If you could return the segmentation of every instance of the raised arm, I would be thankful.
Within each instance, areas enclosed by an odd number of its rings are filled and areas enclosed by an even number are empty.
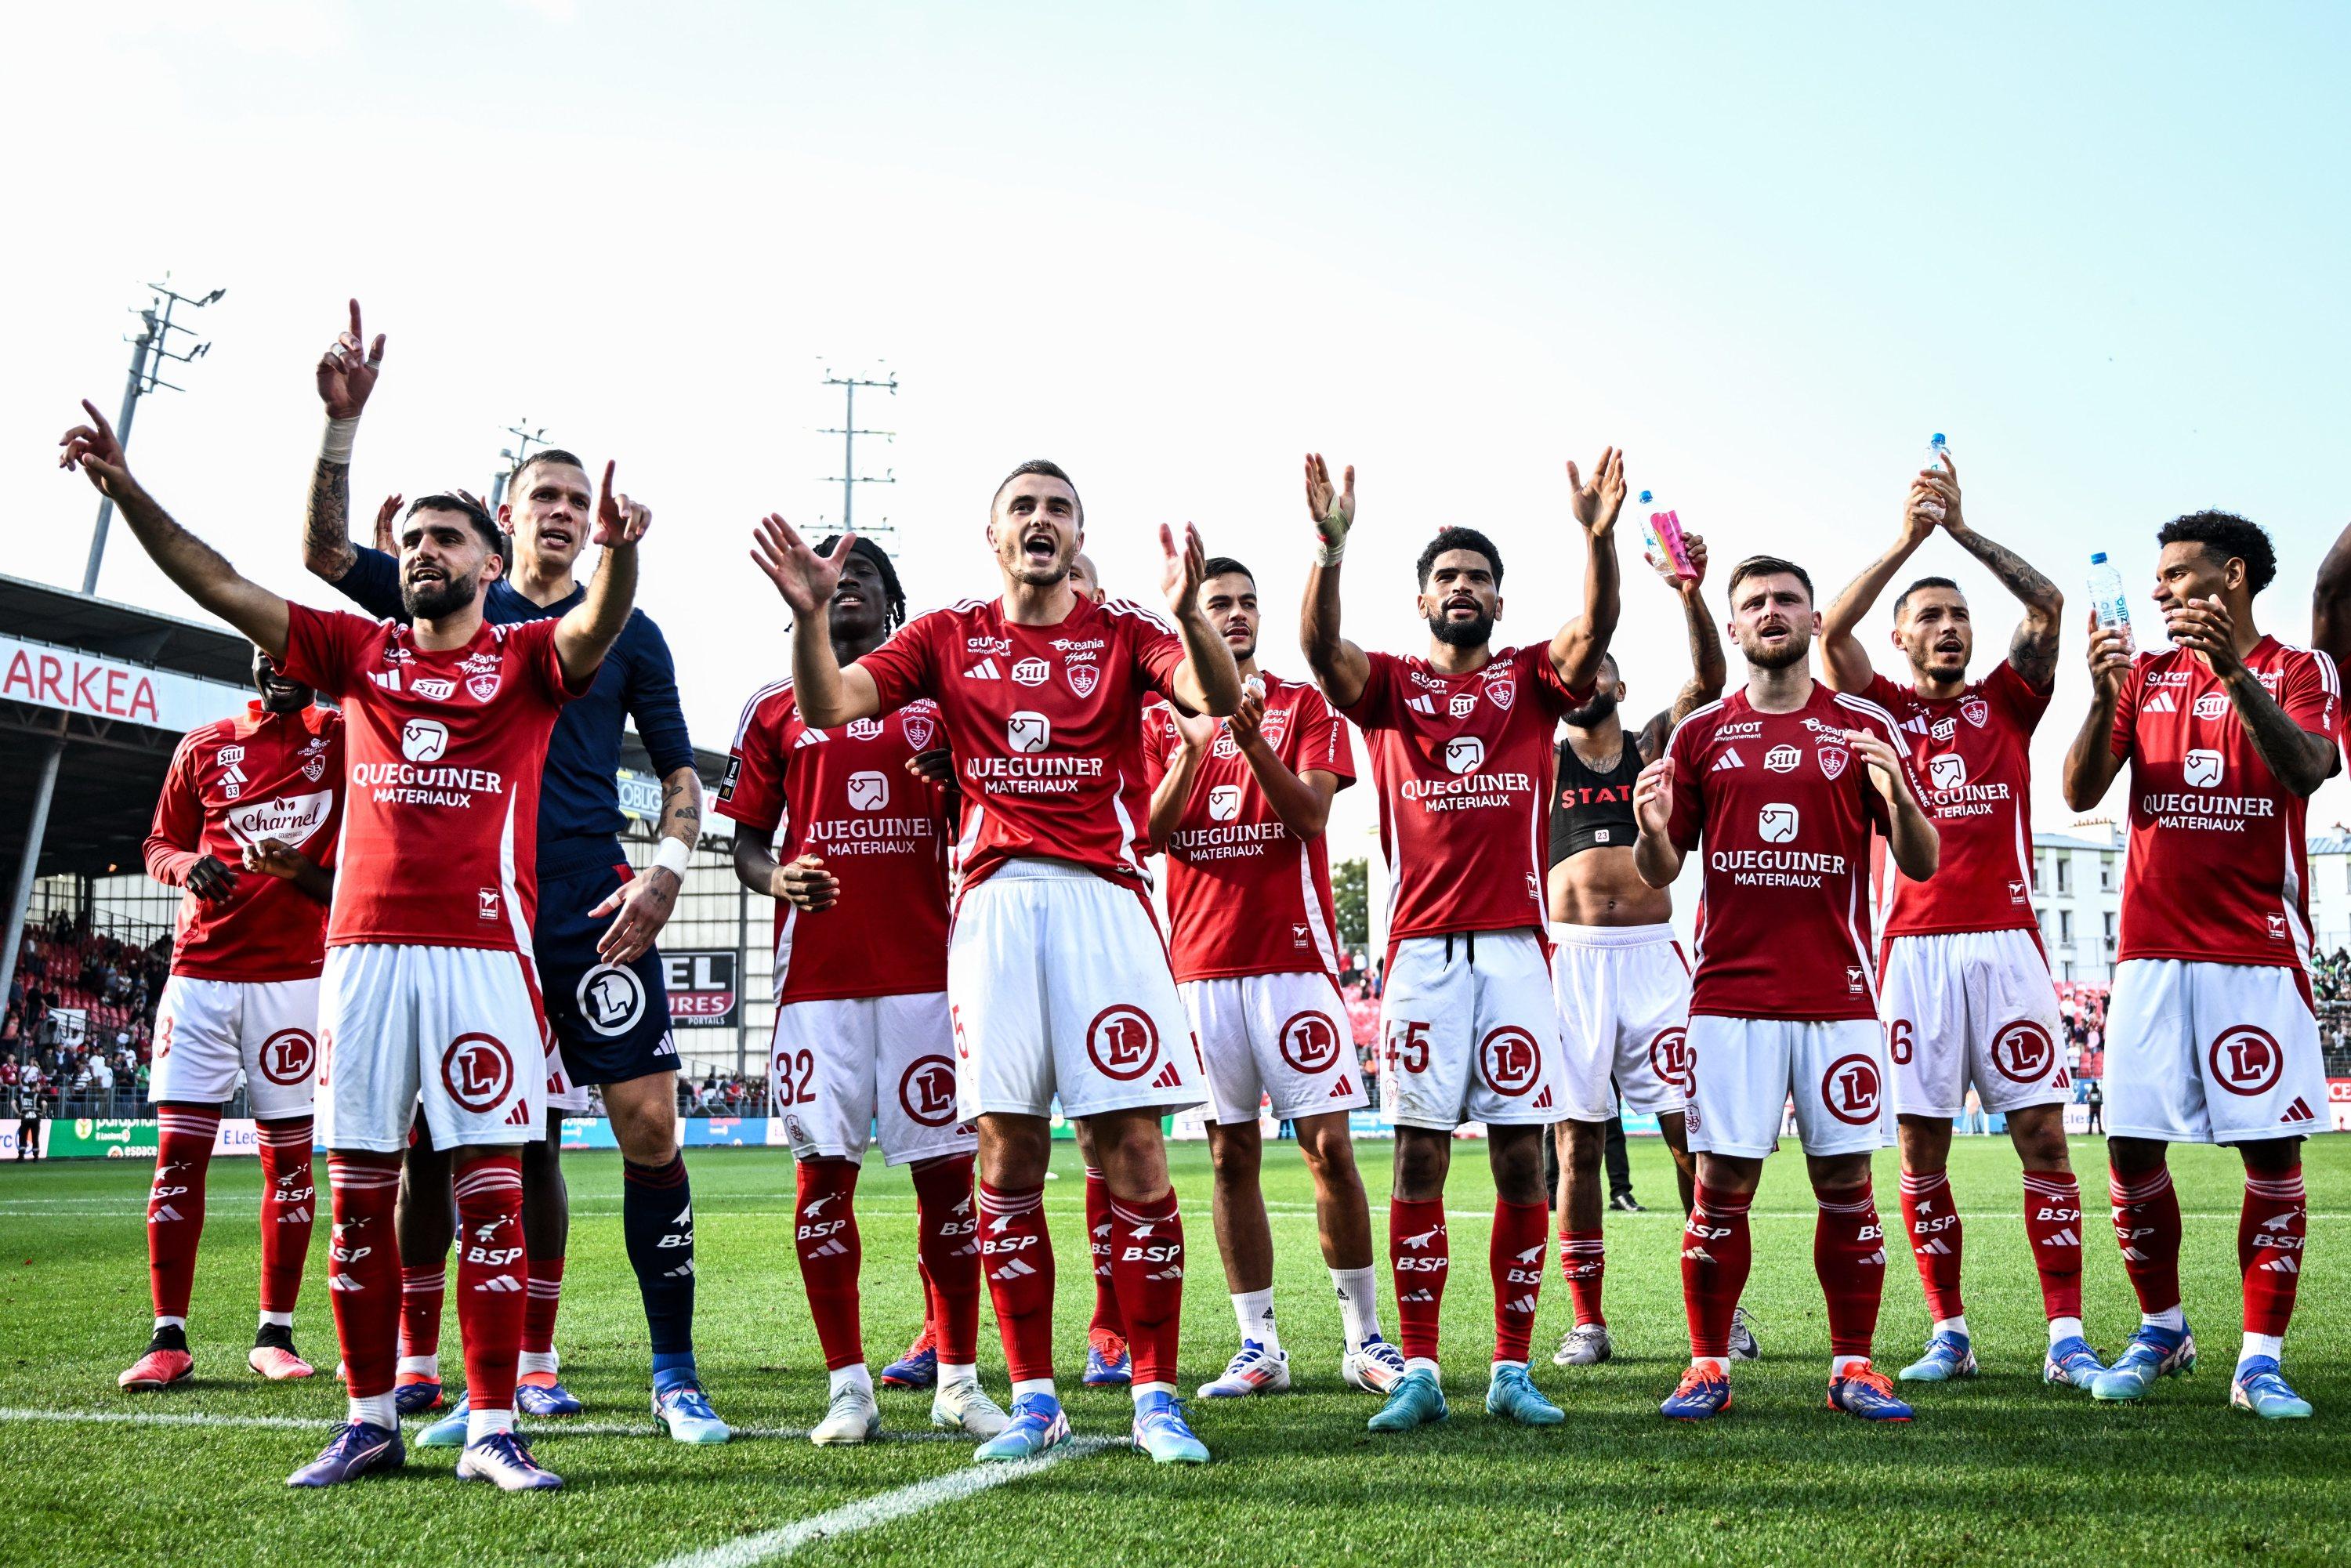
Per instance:
[[[835,657],[830,638],[829,605],[855,537],[843,533],[830,556],[819,556],[782,517],[770,514],[755,528],[752,559],[775,585],[793,614],[794,699],[804,724],[822,729],[879,714],[879,691],[872,674],[854,663],[844,671]]]
[[[1331,804],[1340,786],[1340,777],[1327,770],[1310,768],[1301,773],[1292,772],[1260,731],[1265,710],[1263,695],[1252,689],[1228,724],[1241,756],[1286,830],[1302,839],[1311,839],[1325,831]]]
[[[1153,790],[1148,815],[1148,838],[1155,851],[1165,851],[1181,821],[1200,767],[1215,739],[1218,727],[1216,718],[1170,710],[1182,744]]]
[[[1198,604],[1198,591],[1207,557],[1197,528],[1187,522],[1181,545],[1167,524],[1159,528],[1164,556],[1163,586],[1187,657],[1173,673],[1169,685],[1174,696],[1196,712],[1221,716],[1235,713],[1242,697],[1241,677],[1228,644],[1209,622]]]
[[[2351,526],[2346,526],[2320,563],[2314,589],[2311,634],[2313,646],[2327,653],[2340,669],[2351,664]]]
[[[349,521],[350,473],[354,438],[361,413],[379,375],[386,340],[381,333],[365,348],[360,303],[350,300],[350,326],[321,357],[315,372],[317,387],[328,418],[306,510],[303,549],[305,568],[330,584],[341,580],[357,560]]]
[[[1855,631],[1895,577],[1934,530],[1938,522],[1933,507],[1943,503],[1923,474],[1912,483],[1905,501],[1897,539],[1839,593],[1823,614],[1822,647],[1828,685],[1849,693],[1865,690],[1875,674],[1874,663]]]
[[[1354,516],[1354,469],[1349,465],[1343,471],[1343,489],[1333,487],[1325,459],[1318,453],[1305,457],[1305,484],[1308,507],[1317,530],[1317,547],[1307,581],[1301,622],[1301,649],[1325,697],[1335,707],[1347,710],[1361,700],[1370,677],[1370,662],[1362,648],[1341,635],[1340,570],[1347,536]]]
[[[91,423],[71,428],[61,440],[60,466],[83,470],[95,488],[113,501],[135,538],[166,576],[198,604],[231,625],[277,662],[285,660],[289,630],[287,601],[245,578],[225,558],[180,526],[131,476],[116,434],[94,405],[86,401],[81,404]]]
[[[2125,650],[2125,634],[2119,628],[2101,627],[2094,610],[2088,619],[2087,659],[2094,686],[2090,708],[2066,755],[2063,773],[2063,795],[2070,810],[2079,812],[2090,810],[2104,798],[2126,760],[2112,750],[2113,729],[2123,688],[2131,669],[2131,657]]]
[[[624,494],[615,496],[612,486],[616,464],[608,461],[590,539],[601,548],[599,562],[581,602],[559,620],[555,634],[556,650],[566,677],[574,686],[583,686],[591,679],[626,624],[632,608],[638,571],[638,543],[651,524],[651,511]]]
[[[1567,463],[1573,514],[1587,536],[1587,563],[1584,607],[1582,615],[1565,623],[1552,639],[1550,653],[1553,668],[1571,691],[1588,692],[1597,677],[1621,612],[1621,582],[1614,528],[1625,495],[1620,449],[1604,448],[1591,480],[1586,482],[1573,461]]]
[[[1719,698],[1727,680],[1725,653],[1719,627],[1703,602],[1701,589],[1709,556],[1702,537],[1691,532],[1683,536],[1693,575],[1671,580],[1682,601],[1692,671],[1669,708],[1654,716],[1636,738],[1640,757],[1645,763],[1663,756],[1674,727],[1694,712]]]
[[[1869,766],[1871,781],[1886,800],[1889,814],[1888,839],[1890,855],[1906,877],[1919,883],[1933,878],[1939,858],[1939,832],[1909,788],[1907,762],[1890,737],[1873,728],[1846,730],[1846,739]]]
[[[2174,643],[2199,653],[2229,692],[2237,717],[2272,773],[2294,794],[2307,799],[2335,770],[2338,759],[2334,736],[2306,731],[2241,661],[2235,650],[2233,619],[2222,600],[2191,598],[2168,612],[2168,631]]]
[[[1931,476],[1945,508],[1944,527],[1950,537],[1994,574],[2005,589],[2022,603],[2025,612],[2011,638],[2008,662],[2035,692],[2046,692],[2053,687],[2064,597],[2053,581],[2011,550],[1972,529],[1963,519],[1955,467],[1948,476]]]

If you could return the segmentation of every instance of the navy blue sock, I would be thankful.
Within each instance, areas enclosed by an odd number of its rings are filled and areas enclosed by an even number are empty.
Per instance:
[[[664,1374],[691,1375],[694,1367],[693,1335],[695,1270],[691,1187],[683,1155],[674,1155],[666,1166],[654,1167],[624,1161],[623,1224],[627,1253],[637,1277],[649,1332],[657,1386]]]

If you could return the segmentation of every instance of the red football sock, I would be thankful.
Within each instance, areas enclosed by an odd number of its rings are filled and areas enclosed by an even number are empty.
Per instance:
[[[929,1322],[940,1362],[953,1366],[976,1364],[981,1285],[973,1186],[975,1163],[971,1155],[956,1155],[918,1163],[911,1172],[917,1202],[918,1257],[929,1307]]]
[[[2179,1274],[2182,1226],[2178,1198],[2167,1168],[2162,1167],[2132,1178],[2110,1171],[2113,1225],[2126,1271],[2137,1295],[2143,1314],[2152,1315],[2181,1305]]]
[[[2271,1336],[2284,1336],[2294,1310],[2307,1227],[2307,1206],[2300,1164],[2283,1176],[2271,1176],[2247,1172],[2239,1231],[2239,1253],[2243,1291],[2243,1331]]]
[[[1869,1180],[1843,1188],[1816,1188],[1815,1268],[1825,1295],[1832,1355],[1869,1357],[1881,1301],[1886,1263],[1881,1227]]]
[[[1905,1172],[1900,1178],[1901,1211],[1912,1246],[1930,1318],[1938,1322],[1964,1316],[1960,1285],[1963,1226],[1944,1171],[1919,1175]]]
[[[2045,1317],[2051,1319],[2081,1317],[2083,1249],[2078,1182],[2071,1172],[2027,1171],[2023,1175],[2025,1225],[2043,1298]]]
[[[552,1354],[555,1325],[559,1310],[566,1260],[562,1257],[543,1259],[534,1257],[527,1259],[527,1287],[519,1346],[522,1354]],[[528,1375],[548,1383],[555,1382],[554,1373],[541,1372]]]
[[[1172,1389],[1176,1382],[1184,1270],[1184,1229],[1176,1195],[1172,1188],[1156,1198],[1137,1202],[1113,1199],[1113,1281],[1130,1346],[1133,1387],[1139,1392],[1155,1384]]]
[[[329,1255],[329,1298],[350,1396],[366,1398],[393,1391],[402,1302],[401,1269],[393,1227],[401,1161],[398,1155],[330,1152],[329,1156],[332,1228]]]
[[[1602,1301],[1606,1256],[1602,1230],[1572,1230],[1563,1228],[1560,1233],[1561,1260],[1563,1277],[1570,1291],[1575,1326],[1606,1324]]]
[[[1693,1357],[1726,1362],[1733,1319],[1751,1268],[1751,1239],[1748,1221],[1753,1193],[1713,1189],[1701,1181],[1697,1185],[1692,1210],[1686,1221],[1681,1267],[1686,1310]]]
[[[1390,1206],[1390,1257],[1398,1312],[1399,1346],[1407,1360],[1436,1360],[1438,1353],[1440,1306],[1449,1271],[1449,1246],[1442,1199],[1406,1200],[1392,1197]]]
[[[998,1191],[981,1180],[977,1187],[982,1262],[1005,1349],[1008,1374],[1012,1382],[1050,1381],[1053,1375],[1052,1312],[1054,1273],[1050,1239],[1041,1210],[1042,1186],[1014,1192]]]
[[[1489,1244],[1489,1270],[1494,1289],[1495,1362],[1527,1362],[1544,1271],[1543,1255],[1548,1240],[1549,1208],[1544,1203],[1519,1204],[1497,1198]]]
[[[402,1268],[399,1347],[400,1359],[436,1357],[445,1289],[445,1266]]]
[[[262,1312],[292,1313],[298,1301],[314,1225],[315,1197],[312,1161],[313,1121],[308,1116],[261,1124],[256,1130],[264,1187],[260,1226],[262,1270],[259,1303]]]
[[[152,1291],[154,1316],[185,1318],[188,1312],[195,1260],[204,1219],[207,1171],[220,1117],[217,1107],[159,1106],[159,1149],[146,1211]]]
[[[862,1339],[860,1290],[862,1245],[852,1203],[861,1164],[845,1159],[812,1158],[797,1161],[796,1242],[807,1298],[829,1371],[863,1364],[865,1358]]]
[[[1106,1332],[1125,1339],[1127,1331],[1113,1281],[1111,1200],[1107,1185],[1100,1170],[1089,1167],[1085,1172],[1084,1187],[1086,1224],[1090,1243],[1095,1286],[1094,1308],[1088,1333]]]
[[[523,1329],[528,1264],[522,1226],[522,1176],[518,1152],[482,1155],[458,1167],[454,1184],[458,1217],[458,1314],[469,1407],[476,1411],[512,1410]]]

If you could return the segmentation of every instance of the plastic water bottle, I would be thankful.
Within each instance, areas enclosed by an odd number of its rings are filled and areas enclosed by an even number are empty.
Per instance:
[[[1930,436],[1921,470],[1938,470],[1946,474],[1951,472],[1948,459],[1949,447],[1947,438],[1943,433],[1936,433]],[[1938,501],[1923,503],[1919,508],[1921,515],[1929,516],[1940,522],[1947,512],[1944,505]]]
[[[2123,633],[2125,653],[2136,653],[2135,641],[2129,611],[2128,597],[2119,570],[2110,563],[2105,551],[2092,554],[2088,587],[2099,627],[2118,627]]]
[[[1646,556],[1652,567],[1672,582],[1695,577],[1676,510],[1656,502],[1652,490],[1640,491],[1637,502],[1642,510]]]

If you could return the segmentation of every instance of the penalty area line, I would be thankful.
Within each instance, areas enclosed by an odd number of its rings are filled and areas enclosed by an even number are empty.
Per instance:
[[[806,1545],[864,1531],[951,1503],[976,1493],[1035,1476],[1066,1459],[1089,1456],[1113,1445],[1114,1439],[1103,1436],[1071,1438],[1034,1458],[998,1465],[977,1465],[865,1498],[814,1516],[714,1547],[665,1558],[655,1568],[744,1568],[791,1555]]]

